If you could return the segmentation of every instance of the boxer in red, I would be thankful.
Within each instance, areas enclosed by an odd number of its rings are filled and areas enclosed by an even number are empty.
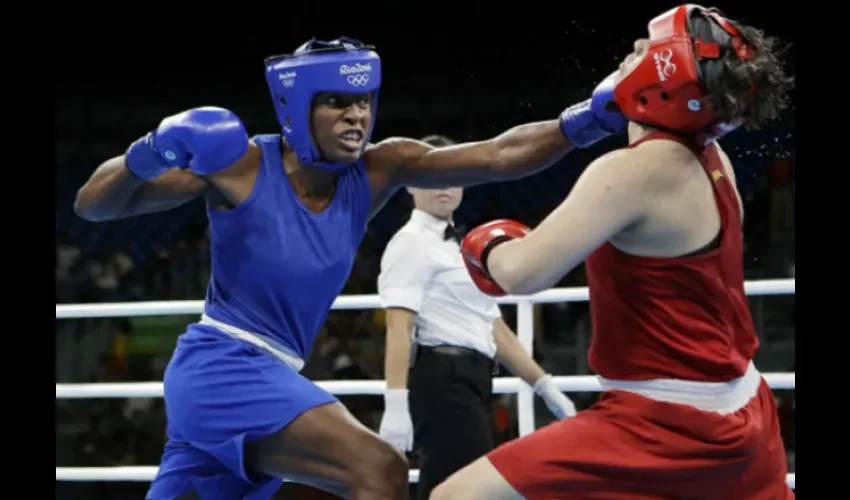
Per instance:
[[[731,162],[715,139],[737,127],[753,129],[778,116],[786,106],[793,81],[784,74],[775,41],[760,30],[731,21],[717,11],[684,4],[650,21],[648,39],[640,40],[613,77],[613,105],[628,121],[629,146],[602,156],[587,167],[566,200],[533,231],[514,221],[494,221],[472,230],[463,241],[462,250],[469,272],[482,290],[493,295],[536,293],[553,285],[584,260],[589,280],[593,335],[588,359],[604,390],[598,402],[589,409],[502,446],[453,475],[435,489],[431,499],[725,499],[770,500],[795,498],[785,481],[787,466],[773,395],[751,360],[759,344],[744,293],[742,207]]]

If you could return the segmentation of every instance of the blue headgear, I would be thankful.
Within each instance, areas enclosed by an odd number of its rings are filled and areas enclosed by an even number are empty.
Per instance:
[[[299,47],[293,54],[268,57],[265,62],[266,78],[273,100],[276,113],[288,145],[294,150],[301,163],[331,170],[343,168],[346,164],[332,164],[323,160],[310,131],[312,100],[318,92],[355,93],[371,93],[372,120],[363,142],[365,147],[369,140],[374,127],[377,109],[377,98],[381,80],[381,61],[373,47],[351,38],[342,37],[328,42],[312,39]]]

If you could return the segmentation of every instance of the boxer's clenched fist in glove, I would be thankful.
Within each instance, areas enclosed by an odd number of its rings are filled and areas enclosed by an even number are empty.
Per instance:
[[[516,238],[521,238],[530,232],[530,228],[516,221],[502,219],[490,222],[475,228],[466,235],[461,244],[461,250],[464,262],[469,273],[477,287],[487,295],[496,296],[506,295],[505,291],[489,274],[486,261],[491,250],[497,245]]]

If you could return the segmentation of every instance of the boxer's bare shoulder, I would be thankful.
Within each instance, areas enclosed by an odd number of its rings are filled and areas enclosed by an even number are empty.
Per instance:
[[[262,150],[252,139],[245,154],[230,166],[207,177],[209,181],[220,193],[221,197],[225,198],[229,205],[235,206],[241,204],[249,197],[255,186],[262,162]],[[208,201],[213,201],[214,196],[208,196]]]
[[[362,155],[362,161],[366,169],[373,195],[372,215],[378,212],[395,193],[399,186],[395,178],[395,168],[399,165],[403,165],[408,158],[415,154],[420,154],[435,147],[426,143],[403,137],[391,137],[376,143],[371,143],[367,146]]]
[[[400,137],[391,137],[368,146],[363,154],[363,160],[369,174],[388,175],[397,167],[411,161],[435,148],[430,144],[410,138]]]
[[[704,176],[700,163],[690,149],[676,141],[661,138],[644,142],[632,148],[623,151],[621,162],[629,164],[640,165],[641,171],[634,173],[643,181],[642,186],[647,194],[651,195],[678,189],[684,183],[690,182],[694,175]]]

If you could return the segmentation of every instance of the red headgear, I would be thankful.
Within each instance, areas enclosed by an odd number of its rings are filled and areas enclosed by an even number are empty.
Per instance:
[[[716,11],[692,4],[684,4],[655,17],[648,25],[650,44],[642,59],[633,70],[618,83],[614,90],[614,99],[621,111],[628,119],[646,125],[681,133],[702,135],[701,140],[710,140],[735,128],[736,124],[718,123],[713,107],[705,98],[707,93],[704,89],[699,60],[721,58],[721,47],[719,43],[691,38],[690,19],[695,10],[717,23],[732,38],[732,47],[742,61],[753,56],[752,50],[729,21]]]

